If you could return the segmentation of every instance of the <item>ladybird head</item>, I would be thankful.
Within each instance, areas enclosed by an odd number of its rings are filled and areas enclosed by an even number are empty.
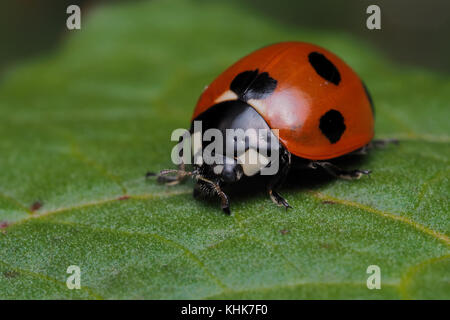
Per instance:
[[[227,158],[227,160],[222,164],[214,164],[212,169],[214,173],[222,182],[229,183],[233,183],[238,181],[242,178],[243,174],[243,168],[241,164],[237,163],[237,161],[236,160]]]
[[[222,183],[229,184],[237,182],[243,177],[244,173],[243,166],[235,159],[223,157],[224,160],[210,163],[203,163],[200,165],[195,165],[193,170],[201,176],[209,180],[214,181],[217,183],[222,184]]]

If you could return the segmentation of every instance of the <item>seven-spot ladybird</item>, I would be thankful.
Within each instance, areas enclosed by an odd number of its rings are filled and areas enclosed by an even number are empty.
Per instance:
[[[294,159],[299,159],[310,168],[315,169],[321,167],[334,176],[346,179],[357,179],[371,171],[367,170],[344,170],[325,160],[336,158],[346,154],[363,150],[369,145],[374,135],[374,111],[371,99],[366,87],[356,73],[343,61],[331,52],[313,44],[298,42],[284,42],[262,48],[241,59],[225,71],[208,86],[201,95],[195,108],[191,121],[202,121],[202,133],[211,128],[216,129],[223,133],[225,146],[236,150],[239,141],[225,137],[225,129],[268,129],[270,137],[262,138],[269,140],[275,136],[279,146],[279,167],[276,173],[270,177],[267,187],[269,195],[275,204],[288,208],[289,204],[276,190],[280,187],[287,175]],[[183,165],[180,170],[162,170],[158,176],[158,180],[171,183],[176,183],[186,176],[193,176],[197,181],[193,196],[208,193],[217,194],[221,199],[222,210],[230,214],[229,201],[221,186],[238,182],[244,176],[253,176],[259,174],[268,164],[267,152],[262,153],[256,144],[261,136],[251,136],[246,138],[241,154],[236,154],[231,159],[224,154],[225,162],[194,164],[191,172],[185,171]],[[244,156],[254,155],[258,161],[250,165],[239,160]],[[203,151],[205,145],[201,145],[194,152]],[[175,177],[168,174],[177,173]]]

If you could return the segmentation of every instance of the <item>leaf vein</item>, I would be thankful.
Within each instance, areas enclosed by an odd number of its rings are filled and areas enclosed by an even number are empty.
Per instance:
[[[92,226],[76,222],[69,222],[54,220],[51,223],[63,225],[78,226],[97,232],[109,232],[124,235],[129,237],[132,236],[138,236],[146,238],[151,238],[156,239],[180,250],[191,260],[193,261],[202,268],[206,275],[216,283],[219,287],[223,289],[227,289],[228,287],[208,269],[204,263],[188,248],[174,240],[165,237],[156,233],[146,233],[134,231],[130,232],[122,230],[107,228],[92,227]]]
[[[404,274],[399,284],[399,291],[404,299],[408,299],[406,300],[412,299],[408,291],[408,287],[416,274],[422,269],[427,266],[448,259],[450,259],[450,254],[431,258],[427,260],[421,262],[408,268]]]
[[[312,195],[318,199],[322,200],[326,200],[333,201],[340,204],[360,209],[369,212],[397,221],[407,224],[420,231],[435,238],[450,247],[450,240],[448,236],[421,224],[404,216],[396,215],[388,212],[373,208],[363,204],[347,200],[337,198],[318,192],[311,192]]]
[[[20,273],[29,275],[46,281],[49,282],[66,287],[66,283],[44,274],[39,273],[24,269],[13,266],[10,264],[2,260],[0,260],[0,262],[9,268]],[[100,300],[104,300],[104,298],[89,287],[83,285],[83,286],[79,289],[85,291],[87,294],[95,299]]]

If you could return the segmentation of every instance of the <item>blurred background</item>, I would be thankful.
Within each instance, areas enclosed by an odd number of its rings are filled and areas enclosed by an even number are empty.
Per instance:
[[[347,33],[363,39],[379,49],[391,60],[403,65],[413,65],[444,73],[450,73],[450,42],[448,38],[450,31],[450,1],[442,0],[376,0],[350,0],[342,1],[326,0],[304,1],[280,0],[228,0],[235,2],[249,10],[285,25]],[[54,1],[32,0],[2,0],[0,4],[0,40],[2,50],[0,50],[0,78],[7,69],[15,64],[57,47],[69,32],[66,27],[66,7],[72,3],[81,6],[83,20],[95,6],[113,2],[120,2],[126,0],[62,0]],[[369,4],[378,4],[381,8],[382,30],[369,30],[365,27],[366,9]],[[210,2],[220,0],[197,0]]]

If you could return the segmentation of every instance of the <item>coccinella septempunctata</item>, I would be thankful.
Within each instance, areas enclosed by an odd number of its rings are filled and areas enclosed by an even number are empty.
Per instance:
[[[193,171],[185,171],[184,166],[179,170],[162,170],[158,176],[158,180],[171,183],[176,183],[186,176],[191,176],[198,180],[193,194],[214,193],[221,198],[222,208],[226,213],[230,213],[228,196],[221,190],[223,185],[236,183],[244,176],[253,176],[261,173],[261,170],[269,165],[267,151],[256,145],[258,141],[278,141],[278,170],[270,177],[267,188],[272,201],[278,205],[288,208],[289,204],[277,191],[288,174],[293,160],[297,158],[307,162],[309,168],[315,169],[321,167],[334,176],[347,179],[356,179],[371,172],[367,170],[344,170],[327,161],[365,148],[371,141],[374,135],[374,111],[371,99],[366,87],[356,73],[343,61],[331,52],[313,44],[298,42],[284,42],[262,48],[241,59],[216,78],[201,94],[192,116],[190,133],[194,134],[194,121],[201,121],[202,125],[201,134],[210,128],[223,133],[223,145],[234,150],[234,157],[229,157],[224,153],[219,155],[224,161],[220,162],[193,164]],[[245,137],[245,141],[228,138],[224,132],[228,129],[267,129],[269,133],[267,137],[252,135]],[[254,156],[256,163],[247,164],[242,160],[244,156]],[[200,144],[192,150],[194,154],[205,150],[205,144]],[[168,175],[177,172],[177,177]],[[242,144],[243,148],[238,148],[238,144]]]

